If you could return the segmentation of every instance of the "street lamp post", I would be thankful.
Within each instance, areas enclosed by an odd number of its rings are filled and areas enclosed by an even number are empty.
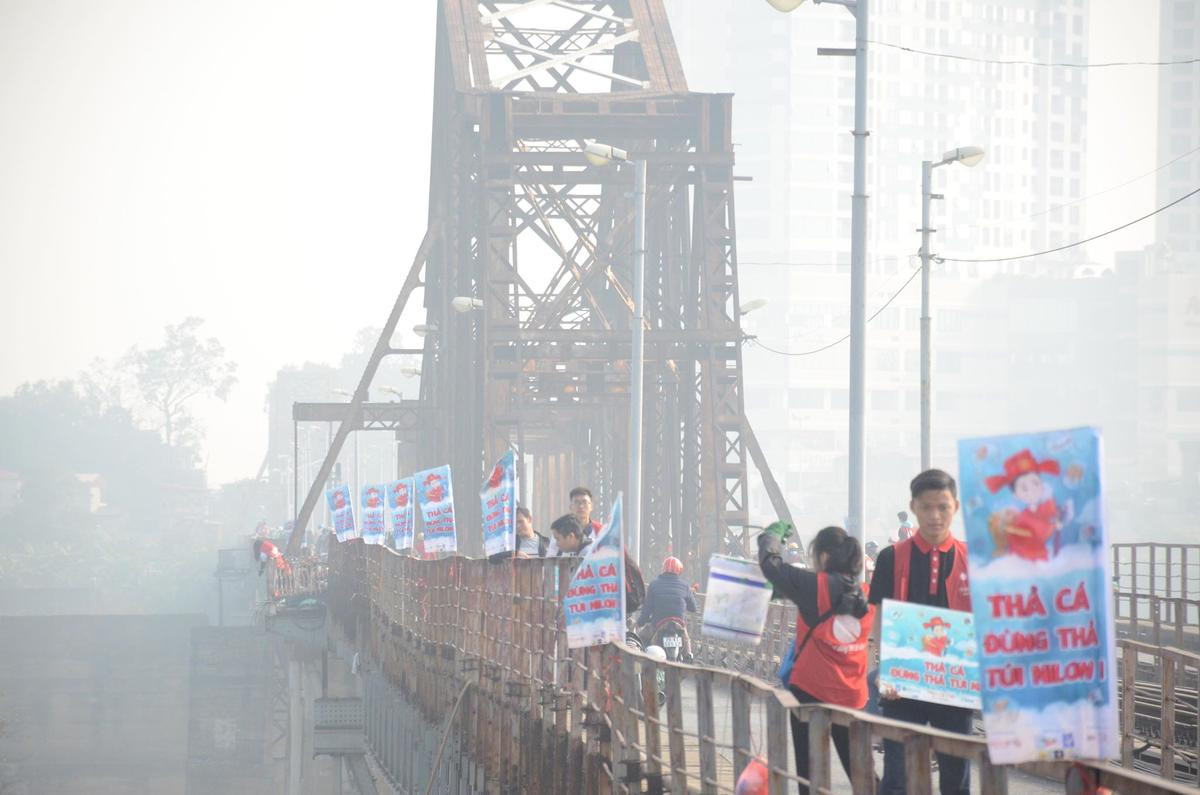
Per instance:
[[[624,508],[628,531],[628,547],[635,562],[640,564],[640,520],[643,442],[642,435],[644,367],[644,302],[645,206],[647,168],[646,159],[631,159],[626,151],[606,144],[591,142],[585,146],[584,153],[589,162],[599,167],[616,162],[631,162],[634,167],[634,230],[632,272],[634,305],[632,320],[632,344],[630,360],[630,445],[628,501]]]
[[[846,7],[856,18],[854,50],[818,50],[820,54],[853,55],[855,59],[853,184],[851,230],[850,351],[849,392],[849,454],[847,531],[863,544],[865,524],[865,402],[866,270],[865,266],[867,198],[865,180],[867,90],[867,54],[869,10],[869,0],[814,0],[815,3],[830,2]],[[782,12],[790,12],[802,4],[804,0],[767,0],[770,5]]]
[[[960,163],[971,168],[976,165],[984,158],[984,149],[972,146],[947,151],[940,162],[922,161],[922,214],[920,255],[922,264],[920,338],[920,419],[921,471],[928,470],[931,466],[931,331],[930,300],[930,236],[935,230],[930,225],[931,200],[943,198],[941,194],[933,194],[931,190],[932,169],[952,163]]]

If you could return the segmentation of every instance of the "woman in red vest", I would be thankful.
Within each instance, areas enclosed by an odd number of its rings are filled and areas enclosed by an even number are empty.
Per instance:
[[[795,659],[788,681],[789,689],[801,703],[825,703],[862,710],[868,700],[867,671],[868,660],[867,647],[875,610],[868,602],[860,580],[864,554],[859,542],[839,527],[826,527],[817,534],[810,545],[809,558],[816,566],[816,572],[795,567],[783,561],[784,542],[792,529],[789,523],[775,522],[759,538],[759,558],[762,571],[775,588],[776,596],[781,594],[792,600],[798,607],[795,646]],[[809,777],[808,726],[793,714],[791,718],[797,775],[805,779]],[[835,748],[847,775],[851,774],[848,729],[835,725],[831,731]],[[808,792],[807,787],[800,786],[801,795]]]

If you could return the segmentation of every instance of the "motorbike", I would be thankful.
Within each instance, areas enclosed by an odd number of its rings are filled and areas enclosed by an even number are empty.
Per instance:
[[[669,617],[658,622],[654,627],[651,634],[649,645],[658,646],[664,650],[668,661],[689,663],[693,660],[689,649],[687,628],[682,619],[677,617]]]

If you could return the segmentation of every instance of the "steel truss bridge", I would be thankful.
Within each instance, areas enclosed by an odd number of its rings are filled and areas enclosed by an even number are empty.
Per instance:
[[[562,513],[570,487],[586,483],[603,507],[628,488],[633,205],[629,170],[591,167],[580,154],[585,141],[598,138],[646,161],[645,343],[641,554],[652,561],[674,553],[698,569],[711,553],[745,542],[749,464],[756,465],[778,516],[791,517],[744,413],[731,121],[732,96],[689,92],[662,0],[439,0],[428,227],[356,391],[349,404],[296,404],[294,418],[339,422],[328,453],[299,510],[288,550],[295,553],[347,436],[362,427],[396,432],[402,472],[448,463],[461,484],[454,506],[461,527],[479,527],[480,507],[471,487],[506,449],[516,449],[524,502],[541,518]],[[423,339],[420,399],[394,404],[369,403],[370,384],[383,359],[406,351],[392,345],[401,315],[420,292],[428,335]],[[454,298],[481,301],[479,311],[455,312]],[[472,537],[464,551],[479,552]]]

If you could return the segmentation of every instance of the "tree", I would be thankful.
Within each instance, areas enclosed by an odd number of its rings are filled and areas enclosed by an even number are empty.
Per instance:
[[[175,449],[196,445],[202,433],[189,409],[189,404],[198,397],[209,396],[224,400],[235,383],[236,363],[226,360],[224,346],[215,338],[199,339],[198,332],[204,321],[196,317],[188,317],[178,324],[166,326],[164,344],[157,348],[142,350],[135,346],[123,357],[122,364],[131,374],[141,399],[152,414],[166,444]]]

